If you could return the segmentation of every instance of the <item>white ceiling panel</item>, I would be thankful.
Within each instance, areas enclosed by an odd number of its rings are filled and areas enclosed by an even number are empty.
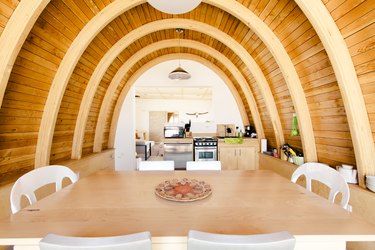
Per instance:
[[[143,99],[170,99],[201,100],[212,100],[212,87],[135,87],[136,97]]]

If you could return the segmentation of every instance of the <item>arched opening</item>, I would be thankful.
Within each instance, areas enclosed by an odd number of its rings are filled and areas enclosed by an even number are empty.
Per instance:
[[[168,122],[167,117],[167,113],[172,113],[176,114],[174,121],[180,124],[191,122],[191,131],[193,135],[208,134],[216,134],[217,124],[225,124],[232,123],[243,130],[244,125],[249,125],[243,122],[239,108],[230,90],[224,81],[213,70],[199,62],[188,60],[169,60],[158,64],[145,71],[135,82],[132,88],[128,91],[120,112],[117,127],[115,139],[116,169],[135,169],[135,152],[133,147],[128,145],[135,145],[135,133],[138,132],[140,139],[153,141],[156,148],[162,147],[163,139],[163,126]],[[179,63],[192,75],[191,79],[178,81],[169,79],[168,75]],[[150,119],[150,113],[157,114],[162,117],[162,121]],[[162,151],[156,151],[155,157],[162,157]],[[189,115],[193,113],[207,113],[208,114],[198,115]],[[134,119],[129,119],[130,115]]]

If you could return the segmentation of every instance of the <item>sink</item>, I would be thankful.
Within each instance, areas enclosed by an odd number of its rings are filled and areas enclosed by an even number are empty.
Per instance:
[[[242,144],[243,142],[243,138],[241,137],[228,137],[224,138],[225,143],[230,144]]]

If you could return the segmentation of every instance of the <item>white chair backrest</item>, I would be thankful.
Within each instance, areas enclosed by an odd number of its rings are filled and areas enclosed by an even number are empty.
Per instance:
[[[74,237],[64,236],[53,234],[49,234],[42,239],[39,243],[40,250],[74,250],[78,249],[95,250],[151,250],[151,239],[150,232],[140,232],[142,233],[131,234],[122,236],[104,237]]]
[[[174,161],[140,161],[139,164],[139,171],[173,171],[174,169]]]
[[[340,204],[344,209],[347,209],[350,197],[350,192],[349,187],[347,183],[343,177],[337,171],[325,164],[319,163],[305,163],[298,167],[293,174],[291,178],[292,183],[293,181],[295,184],[300,176],[304,175],[306,179],[306,190],[312,191],[311,185],[311,181],[314,180],[318,181],[324,184],[330,188],[330,191],[328,199],[333,203],[337,194],[340,193],[342,194],[342,198]]]
[[[62,183],[64,178],[69,178],[72,183],[75,183],[78,179],[80,177],[69,168],[64,166],[56,165],[52,165],[50,166],[40,167],[29,172],[20,177],[14,184],[11,191],[10,196],[11,209],[12,213],[18,212],[21,208],[21,199],[23,195],[26,196],[30,204],[36,203],[37,199],[35,195],[35,191],[41,187],[51,183],[55,183],[56,191],[62,190]]]
[[[219,161],[187,161],[186,165],[186,169],[187,171],[196,170],[213,170],[220,171],[221,169],[221,162]]]
[[[295,239],[292,235],[285,231],[274,233],[267,234],[249,235],[233,235],[215,234],[203,232],[192,230],[190,230],[188,237],[188,250],[225,250],[229,249],[244,250],[293,250],[295,245]]]

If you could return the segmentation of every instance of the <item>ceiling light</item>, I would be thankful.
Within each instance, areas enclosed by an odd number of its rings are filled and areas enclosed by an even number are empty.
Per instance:
[[[179,60],[179,64],[177,68],[171,72],[169,73],[168,77],[173,80],[186,80],[191,78],[191,75],[185,70],[181,67],[180,62],[180,58]],[[179,36],[183,33],[184,29],[178,28],[177,27],[176,32]],[[180,51],[180,36],[179,38],[179,53]]]
[[[189,73],[179,66],[179,67],[176,68],[176,69],[169,73],[168,77],[173,80],[186,80],[191,78],[191,75]]]
[[[200,4],[202,0],[148,0],[148,3],[156,9],[157,9],[162,12],[170,14],[182,14],[188,12],[189,12],[195,8]]]

